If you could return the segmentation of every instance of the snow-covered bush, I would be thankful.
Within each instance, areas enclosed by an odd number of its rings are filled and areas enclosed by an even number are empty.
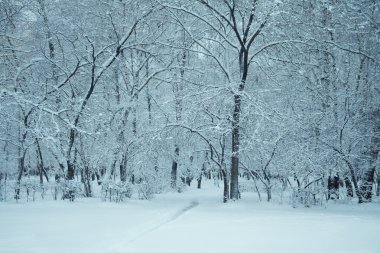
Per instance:
[[[152,199],[154,194],[158,194],[169,191],[171,189],[170,184],[166,183],[171,179],[167,177],[167,173],[163,170],[155,170],[157,171],[152,171],[141,173],[136,174],[135,187],[138,194],[139,199]],[[177,180],[177,190],[181,191],[186,187],[184,183],[183,184],[181,180]]]
[[[241,180],[239,183],[239,191],[240,193],[247,192],[255,192],[257,191],[255,187],[254,181],[252,180]]]
[[[23,195],[26,199],[26,202],[30,200],[35,201],[36,199],[36,193],[40,193],[42,198],[46,197],[45,196],[45,189],[44,185],[40,183],[39,179],[35,178],[26,178],[19,181],[21,182],[13,181],[13,182],[10,186],[9,192],[13,192],[13,196],[16,201],[17,201],[23,198]],[[8,190],[6,188],[5,190],[5,194],[7,194]],[[4,200],[8,197],[4,195]],[[4,186],[7,187],[7,185]]]
[[[154,185],[147,183],[149,182],[143,181],[142,182],[136,185],[138,193],[138,198],[144,200],[148,199],[152,199],[154,194]]]
[[[44,198],[45,193],[45,189],[43,185],[43,184],[40,183],[39,180],[30,178],[27,178],[23,180],[20,185],[21,190],[25,190],[27,199],[28,202],[31,195],[33,201],[35,201],[35,196],[36,192],[40,192],[41,193],[41,197]]]
[[[74,199],[78,197],[83,195],[82,189],[81,186],[82,186],[80,182],[75,181],[71,180],[66,180],[60,183],[60,188],[62,191],[62,200],[69,199],[70,201],[74,201]]]
[[[321,206],[325,204],[326,202],[325,194],[325,190],[324,188],[320,186],[321,187],[316,186],[318,187],[310,187],[306,188],[294,189],[293,190],[291,197],[291,203],[293,207],[297,207],[300,205],[307,207],[314,206]]]
[[[187,185],[182,180],[178,180],[180,181],[177,181],[176,189],[178,193],[182,193],[182,192],[186,191],[187,187]]]
[[[102,188],[101,192],[103,202],[104,201],[110,200],[109,201],[119,202],[123,201],[127,198],[131,198],[132,194],[133,194],[133,190],[130,183],[126,182],[102,181]]]

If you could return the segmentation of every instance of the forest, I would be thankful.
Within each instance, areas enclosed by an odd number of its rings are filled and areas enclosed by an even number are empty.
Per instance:
[[[202,188],[205,182],[212,182],[219,187],[220,202],[242,201],[248,192],[252,192],[263,202],[281,199],[296,206],[322,205],[330,200],[360,203],[373,202],[380,194],[380,174],[378,154],[380,147],[380,3],[376,0],[189,0],[86,0],[78,1],[48,0],[0,0],[0,202],[26,201],[45,198],[74,201],[79,198],[96,197],[105,201],[120,202],[135,196],[141,199],[150,199],[160,194],[185,191],[188,186]]]

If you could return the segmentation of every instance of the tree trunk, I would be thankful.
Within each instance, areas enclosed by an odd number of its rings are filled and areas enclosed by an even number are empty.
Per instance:
[[[43,176],[45,176],[47,182],[49,182],[48,176],[45,169],[42,153],[40,145],[37,139],[36,138],[37,148],[37,162],[39,159],[38,165],[40,180],[41,185],[43,182]]]
[[[271,187],[270,186],[266,188],[267,194],[267,201],[270,202],[271,198]]]
[[[192,180],[188,175],[187,177],[186,175],[185,180],[186,185],[190,187],[191,186],[191,182]]]
[[[67,170],[66,179],[69,180],[73,180],[74,178],[74,164],[69,160],[67,160]]]
[[[239,163],[239,130],[241,103],[241,99],[240,95],[235,95],[234,98],[234,110],[232,128],[232,149],[231,172],[230,195],[230,199],[236,200],[239,198],[238,185],[238,179],[239,173],[238,169]]]
[[[358,202],[360,203],[364,202],[363,201],[360,189],[359,188],[355,172],[355,170],[351,163],[346,159],[344,159],[345,163],[348,165],[351,176],[352,182],[354,186],[355,192],[358,198]]]
[[[346,190],[347,193],[346,193],[348,197],[353,197],[353,190],[351,182],[348,177],[345,177],[344,182],[345,182]]]
[[[175,158],[172,163],[171,174],[171,186],[173,189],[176,188],[177,184],[177,172],[178,164],[179,152],[179,148],[176,144],[175,149]]]
[[[19,171],[17,179],[17,185],[15,189],[15,198],[17,202],[20,197],[20,187],[22,175],[24,171],[25,156],[25,152],[18,160]]]
[[[376,121],[380,121],[379,119],[380,115],[380,110],[378,110],[373,113],[372,117],[375,122],[375,126],[373,130],[373,135],[371,139],[370,152],[370,160],[369,169],[364,173],[363,182],[360,188],[361,193],[363,198],[363,202],[371,202],[372,200],[373,186],[375,182],[375,173],[378,156],[379,151],[380,147],[380,122],[376,122]]]
[[[201,189],[202,175],[202,173],[197,180],[197,188],[200,189]]]
[[[361,184],[360,189],[360,190],[363,200],[362,198],[362,202],[371,202],[372,200],[372,195],[374,180],[375,169],[373,168],[364,173],[362,186]]]
[[[71,159],[71,151],[73,147],[76,133],[74,128],[72,128],[70,129],[69,140],[69,146],[67,152],[67,168],[66,179],[69,180],[73,180],[74,178],[74,165]],[[77,119],[79,120],[79,115],[78,113]]]
[[[224,168],[222,168],[221,171],[223,179],[223,203],[226,203],[228,201],[229,197],[229,188],[227,174]]]
[[[85,166],[84,170],[81,171],[81,180],[84,186],[85,193],[85,197],[90,197],[92,196],[91,183],[91,177],[90,170],[88,166]]]
[[[126,159],[127,161],[126,154],[127,153],[124,153],[121,161],[120,164],[119,169],[120,167],[120,179],[122,182],[126,182],[127,178],[127,175],[126,170],[127,164]]]
[[[177,176],[177,169],[178,165],[177,161],[173,160],[172,164],[171,173],[171,186],[172,188],[176,188]]]

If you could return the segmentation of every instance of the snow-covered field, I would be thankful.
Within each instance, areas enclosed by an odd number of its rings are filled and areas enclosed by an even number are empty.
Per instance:
[[[335,252],[380,253],[380,203],[362,205],[330,203],[327,207],[299,208],[294,209],[290,205],[259,203],[254,195],[246,194],[241,201],[225,204],[221,204],[221,189],[207,188],[201,190],[191,189],[183,193],[172,193],[160,195],[149,201],[129,200],[123,203],[106,203],[96,199],[79,199],[72,203],[65,201],[44,201],[24,203],[0,203],[0,253],[7,253],[128,253],[138,252],[145,253],[165,252],[186,253],[201,252],[230,253],[251,252],[263,253],[270,252],[320,252],[326,253]]]

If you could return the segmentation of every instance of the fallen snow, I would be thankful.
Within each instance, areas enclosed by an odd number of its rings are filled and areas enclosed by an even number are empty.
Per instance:
[[[327,207],[299,208],[295,209],[286,204],[259,203],[254,195],[245,194],[242,200],[226,204],[221,203],[221,190],[210,186],[205,189],[191,189],[183,193],[171,193],[160,195],[150,201],[129,200],[124,203],[110,203],[102,202],[98,199],[79,199],[72,203],[64,201],[45,201],[22,203],[9,202],[0,204],[0,253],[77,253],[135,253],[174,252],[178,253],[209,252],[225,253],[256,252],[260,253],[273,252],[319,252],[328,253],[337,252],[380,253],[380,203],[362,205],[330,203]]]

